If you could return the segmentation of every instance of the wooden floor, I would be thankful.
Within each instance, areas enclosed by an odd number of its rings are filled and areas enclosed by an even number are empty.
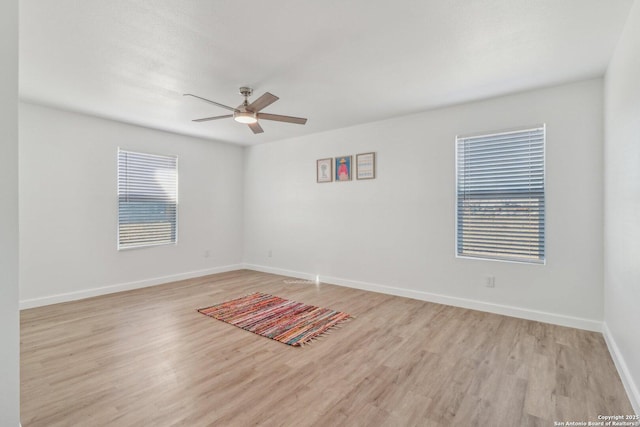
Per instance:
[[[249,271],[238,271],[23,311],[21,322],[21,426],[308,426],[553,426],[553,422],[597,420],[596,416],[633,413],[601,334],[403,298],[322,284],[318,286],[295,279]],[[261,291],[302,302],[348,312],[357,317],[322,339],[302,348],[291,347],[253,334],[197,313],[196,309],[255,291]]]

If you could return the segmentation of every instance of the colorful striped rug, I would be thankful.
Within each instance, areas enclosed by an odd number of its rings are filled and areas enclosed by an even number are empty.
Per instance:
[[[340,323],[352,318],[349,314],[332,310],[304,304],[263,293],[255,293],[205,308],[197,309],[201,313],[252,332],[293,346],[300,346],[307,343],[323,334]]]

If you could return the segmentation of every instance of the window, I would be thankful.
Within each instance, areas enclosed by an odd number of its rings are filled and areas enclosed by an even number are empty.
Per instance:
[[[537,263],[545,263],[545,185],[544,170],[545,126],[534,128],[456,138],[457,156],[457,256]]]
[[[126,151],[118,149],[118,249],[122,249],[176,243],[177,229],[177,156],[165,156]]]

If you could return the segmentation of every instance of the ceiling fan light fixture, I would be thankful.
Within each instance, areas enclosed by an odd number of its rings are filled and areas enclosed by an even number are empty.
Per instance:
[[[257,119],[256,114],[255,112],[244,111],[237,111],[235,112],[234,113],[234,120],[240,123],[248,124],[252,124],[257,123]]]

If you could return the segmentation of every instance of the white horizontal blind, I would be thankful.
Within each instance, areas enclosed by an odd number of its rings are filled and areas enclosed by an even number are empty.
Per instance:
[[[457,256],[472,257],[541,263],[545,261],[545,175],[544,171],[545,127],[540,127],[500,133],[457,138]]]
[[[177,157],[156,155],[122,150],[118,149],[118,249],[176,243],[177,229]]]

